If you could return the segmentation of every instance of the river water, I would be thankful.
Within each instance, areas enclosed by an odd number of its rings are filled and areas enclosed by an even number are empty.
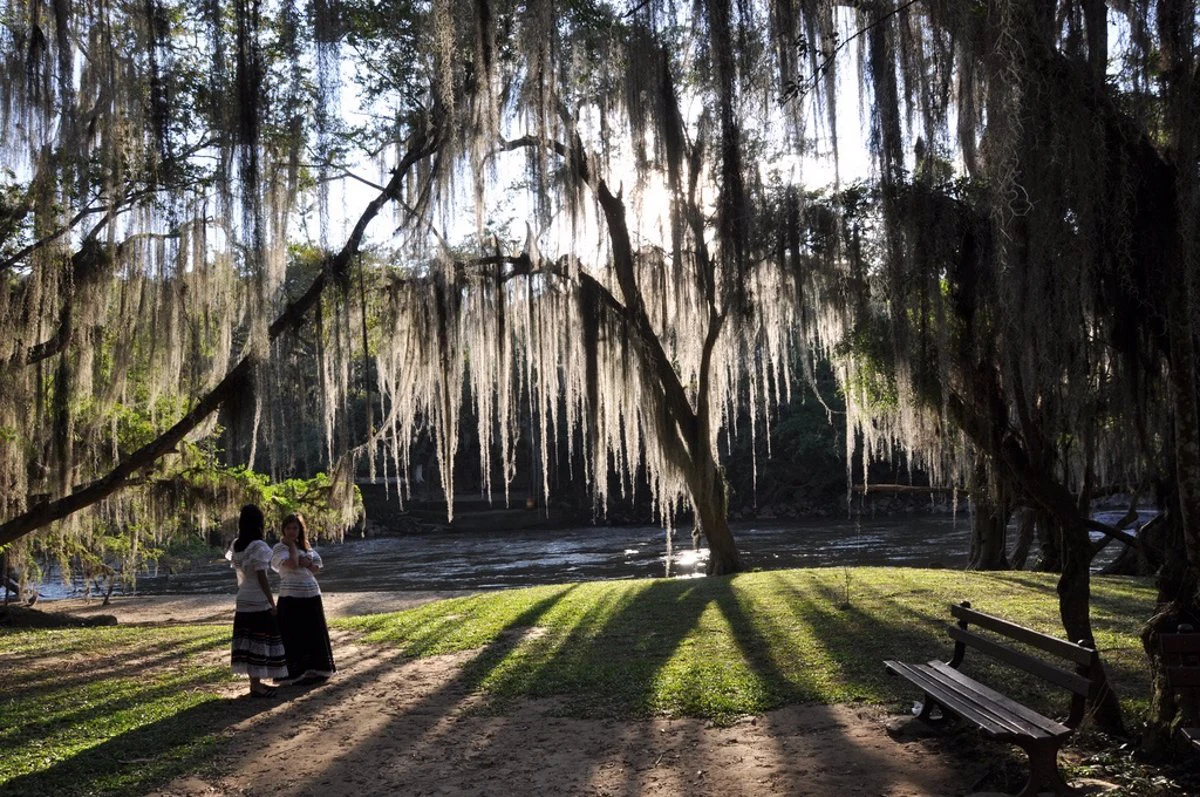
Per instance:
[[[591,526],[552,530],[446,531],[348,540],[319,546],[325,567],[320,579],[324,590],[332,592],[391,590],[476,590],[602,579],[661,577],[667,574],[667,533],[660,527]],[[768,523],[745,522],[731,524],[745,566],[764,570],[801,567],[871,565],[956,568],[966,565],[970,542],[970,516],[964,512],[958,515],[913,515],[878,518],[830,518]],[[228,593],[234,590],[234,578],[221,552],[214,549],[211,559],[199,561],[183,573],[146,573],[137,578],[136,594],[187,593]],[[703,573],[707,551],[693,551],[689,530],[674,532],[670,575],[684,577]],[[48,599],[82,594],[82,585],[65,586],[51,578],[39,590]],[[1115,555],[1119,544],[1113,543],[1097,562],[1097,567]]]

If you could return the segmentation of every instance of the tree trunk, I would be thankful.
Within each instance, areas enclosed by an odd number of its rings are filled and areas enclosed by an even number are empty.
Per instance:
[[[1185,620],[1192,624],[1200,605],[1196,584],[1200,578],[1200,388],[1197,369],[1195,301],[1200,288],[1196,280],[1196,217],[1200,203],[1194,169],[1200,145],[1195,120],[1200,107],[1195,71],[1194,4],[1163,4],[1157,23],[1162,43],[1163,81],[1164,119],[1168,133],[1165,158],[1144,141],[1136,152],[1142,162],[1137,164],[1143,189],[1136,198],[1138,215],[1135,219],[1144,253],[1142,267],[1151,273],[1163,275],[1166,289],[1157,294],[1166,305],[1169,396],[1174,430],[1171,451],[1174,460],[1173,487],[1169,507],[1166,565],[1160,572],[1159,589],[1160,612],[1148,622],[1142,636],[1154,680],[1149,721],[1144,742],[1148,751],[1160,752],[1171,742],[1170,727],[1177,708],[1158,654],[1158,634]]]
[[[981,461],[976,464],[971,492],[973,513],[972,518],[972,541],[968,570],[1009,570],[1007,555],[1007,536],[1008,506],[994,473]]]
[[[1057,586],[1060,614],[1068,639],[1095,648],[1090,621],[1090,579],[1091,543],[1088,531],[1080,517],[1071,521],[1056,524],[1061,543],[1063,569]],[[1106,673],[1102,671],[1094,676],[1094,691],[1089,697],[1090,720],[1103,730],[1116,735],[1125,735],[1125,730],[1116,693],[1109,687]]]
[[[1040,572],[1061,572],[1062,566],[1061,542],[1055,526],[1052,522],[1049,513],[1039,509],[1036,516],[1036,529],[1039,546],[1039,554],[1034,569]]]
[[[703,535],[710,553],[705,574],[710,576],[732,574],[743,569],[734,539],[728,524],[727,497],[727,485],[723,470],[709,456],[697,468],[697,473],[688,480],[695,513],[696,532]]]
[[[1186,623],[1200,629],[1200,613],[1196,609],[1195,597],[1197,590],[1196,571],[1183,556],[1177,554],[1184,549],[1183,518],[1178,510],[1179,495],[1172,490],[1161,522],[1164,551],[1169,552],[1157,574],[1158,610],[1142,629],[1141,638],[1152,676],[1150,705],[1147,722],[1141,740],[1142,750],[1153,758],[1164,758],[1174,749],[1173,732],[1179,707],[1173,689],[1169,688],[1159,652],[1159,635],[1176,631],[1179,625]]]
[[[1006,570],[1011,569],[1006,555],[1007,543],[1007,518],[1002,508],[990,502],[982,506],[977,503],[972,519],[972,541],[971,556],[967,569],[985,571]]]
[[[1016,524],[1016,538],[1014,550],[1009,564],[1013,570],[1024,570],[1034,538],[1037,515],[1035,511],[1028,507],[1018,507],[1014,513]]]
[[[1060,619],[1069,640],[1094,645],[1090,624],[1090,577],[1091,543],[1085,518],[1079,514],[1070,492],[1032,458],[1015,435],[1001,435],[994,432],[1006,428],[1003,395],[994,371],[982,371],[976,385],[979,389],[976,406],[990,409],[992,414],[971,412],[963,401],[951,401],[949,406],[956,422],[976,444],[992,455],[994,467],[1003,467],[1005,476],[1024,498],[1035,501],[1039,509],[1039,523],[1044,543],[1056,543],[1062,559],[1062,573],[1058,586]],[[1105,731],[1124,734],[1118,698],[1108,685],[1106,675],[1102,671],[1096,675],[1095,687],[1089,696],[1090,718]]]
[[[678,436],[660,440],[665,455],[683,472],[694,509],[696,528],[693,535],[704,535],[710,554],[706,575],[720,575],[739,572],[742,568],[727,518],[727,486],[723,471],[717,464],[711,449],[709,423],[709,400],[711,356],[725,319],[710,304],[708,329],[703,346],[697,392],[697,406],[693,407],[673,362],[664,348],[651,323],[640,291],[623,201],[619,195],[613,195],[604,180],[595,180],[595,190],[607,222],[618,286],[624,303],[623,312],[633,333],[642,344],[643,366],[661,388],[661,407]],[[603,291],[604,287],[592,281],[594,289]]]

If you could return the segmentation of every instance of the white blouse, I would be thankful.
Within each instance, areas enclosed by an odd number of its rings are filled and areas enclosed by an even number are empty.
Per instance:
[[[263,540],[254,540],[242,552],[235,552],[232,547],[225,553],[237,575],[238,589],[236,600],[236,612],[254,612],[270,610],[272,604],[262,590],[256,575],[257,571],[267,571],[271,562],[271,549]]]
[[[280,584],[279,593],[280,597],[294,597],[307,598],[320,596],[321,592],[316,577],[306,566],[311,564],[319,568],[323,567],[321,558],[316,550],[298,550],[299,567],[295,567],[290,564],[288,546],[280,541],[272,550],[271,567],[280,574]]]

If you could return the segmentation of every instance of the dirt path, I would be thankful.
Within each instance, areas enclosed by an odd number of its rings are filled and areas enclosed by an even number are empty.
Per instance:
[[[354,645],[341,633],[334,644],[339,654],[339,675],[324,686],[284,689],[258,713],[234,726],[216,773],[179,779],[156,794],[195,796],[221,794],[352,796],[383,794],[428,795],[917,795],[958,795],[983,772],[980,766],[964,772],[932,742],[889,739],[875,710],[836,706],[794,706],[719,729],[698,720],[585,720],[555,716],[553,701],[522,701],[498,716],[482,709],[481,700],[458,680],[469,654],[407,660],[381,648]]]
[[[312,795],[316,797],[363,797],[367,795],[642,795],[649,797],[720,795],[906,796],[962,795],[986,772],[989,762],[955,750],[940,740],[890,737],[878,708],[809,705],[789,707],[718,729],[700,720],[586,720],[557,716],[554,701],[522,701],[493,713],[461,677],[474,653],[410,660],[385,647],[360,645],[346,632],[334,632],[339,674],[324,686],[281,688],[275,701],[253,701],[231,727],[212,769],[175,780],[156,795]],[[231,621],[229,596],[122,598],[110,605],[57,602],[53,608],[79,614],[113,614],[123,623]],[[395,610],[443,596],[431,593],[350,593],[325,596],[329,616]],[[246,687],[240,684],[228,686],[228,697],[238,697]]]

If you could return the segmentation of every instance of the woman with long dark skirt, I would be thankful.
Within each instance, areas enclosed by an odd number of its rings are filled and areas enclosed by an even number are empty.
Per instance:
[[[319,585],[316,576],[322,569],[321,556],[308,542],[304,518],[298,514],[291,514],[284,519],[281,532],[282,540],[272,551],[272,567],[280,573],[279,624],[286,652],[288,675],[281,683],[317,683],[325,681],[336,671]]]
[[[281,678],[287,673],[284,647],[276,619],[276,607],[267,575],[271,562],[271,549],[263,539],[265,522],[263,514],[257,506],[250,504],[242,507],[239,519],[238,536],[226,554],[237,574],[238,588],[233,632],[231,662],[234,674],[248,676],[250,681],[250,696],[262,698],[274,696],[275,689],[261,682],[267,678]]]

